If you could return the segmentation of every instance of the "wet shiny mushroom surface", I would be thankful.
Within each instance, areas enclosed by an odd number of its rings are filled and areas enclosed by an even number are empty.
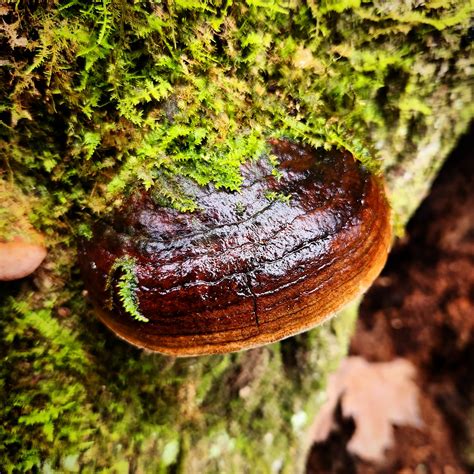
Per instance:
[[[381,180],[367,171],[345,150],[316,150],[284,140],[270,140],[272,152],[279,160],[279,176],[275,176],[267,156],[243,166],[244,183],[240,192],[229,192],[209,186],[192,188],[198,208],[194,213],[183,213],[158,205],[150,194],[144,192],[132,195],[118,211],[95,225],[92,239],[80,242],[79,261],[86,288],[101,320],[119,336],[137,346],[175,356],[187,356],[237,351],[280,340],[309,329],[324,321],[368,288],[385,263],[391,239],[390,212]]]

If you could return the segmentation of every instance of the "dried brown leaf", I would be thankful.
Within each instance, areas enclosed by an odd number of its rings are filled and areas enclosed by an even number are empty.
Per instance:
[[[365,460],[379,462],[383,460],[385,450],[393,444],[393,424],[420,427],[422,423],[419,413],[418,398],[418,388],[414,382],[415,369],[411,363],[404,359],[397,359],[388,363],[370,363],[360,357],[349,357],[343,361],[338,371],[330,377],[327,392],[328,400],[320,411],[313,425],[313,435],[316,442],[324,441],[329,435],[333,428],[333,415],[340,399],[343,417],[353,417],[356,427],[355,432],[347,447],[350,452]]]

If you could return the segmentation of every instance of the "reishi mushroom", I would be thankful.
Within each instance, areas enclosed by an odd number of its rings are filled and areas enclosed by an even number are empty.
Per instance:
[[[275,176],[267,156],[243,166],[244,182],[240,193],[218,190],[211,186],[193,189],[198,210],[190,214],[159,206],[147,192],[134,193],[117,213],[95,225],[92,239],[80,243],[79,260],[86,287],[100,319],[120,337],[137,346],[176,356],[189,356],[237,351],[277,341],[307,330],[324,321],[368,288],[384,266],[391,240],[390,212],[381,179],[371,174],[346,151],[335,150],[329,151],[317,150],[284,140],[270,140],[272,152],[279,160],[279,176]]]

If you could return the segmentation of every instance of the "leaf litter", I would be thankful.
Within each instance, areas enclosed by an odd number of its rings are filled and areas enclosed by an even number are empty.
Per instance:
[[[385,363],[371,363],[360,357],[348,357],[341,364],[337,372],[330,376],[327,391],[327,399],[316,418],[312,427],[312,437],[315,442],[325,441],[335,427],[333,419],[336,408],[340,402],[343,418],[353,418],[355,425],[355,431],[347,446],[349,452],[367,461],[380,462],[384,460],[384,451],[392,446],[394,440],[393,425],[406,425],[418,428],[422,426],[418,400],[419,390],[414,380],[416,372],[415,368],[408,360],[400,358]]]

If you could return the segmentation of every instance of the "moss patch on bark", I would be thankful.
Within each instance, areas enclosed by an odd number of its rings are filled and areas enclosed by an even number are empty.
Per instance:
[[[324,147],[343,146],[376,172],[385,174],[394,215],[401,228],[425,193],[439,165],[472,116],[472,48],[469,30],[470,2],[361,2],[357,0],[295,1],[281,2],[270,0],[174,2],[108,0],[94,1],[48,0],[0,4],[0,219],[0,238],[9,238],[18,214],[47,236],[49,257],[34,277],[0,286],[1,369],[0,464],[6,472],[38,470],[48,472],[274,472],[293,472],[296,460],[304,461],[304,431],[323,393],[326,375],[345,351],[355,312],[354,308],[320,328],[282,343],[238,354],[181,360],[141,352],[116,339],[95,320],[86,302],[75,263],[75,240],[90,233],[89,223],[121,203],[123,196],[137,188],[149,189],[163,204],[189,212],[195,205],[182,184],[182,177],[234,191],[240,187],[240,164],[265,152],[267,137],[285,137]]]

